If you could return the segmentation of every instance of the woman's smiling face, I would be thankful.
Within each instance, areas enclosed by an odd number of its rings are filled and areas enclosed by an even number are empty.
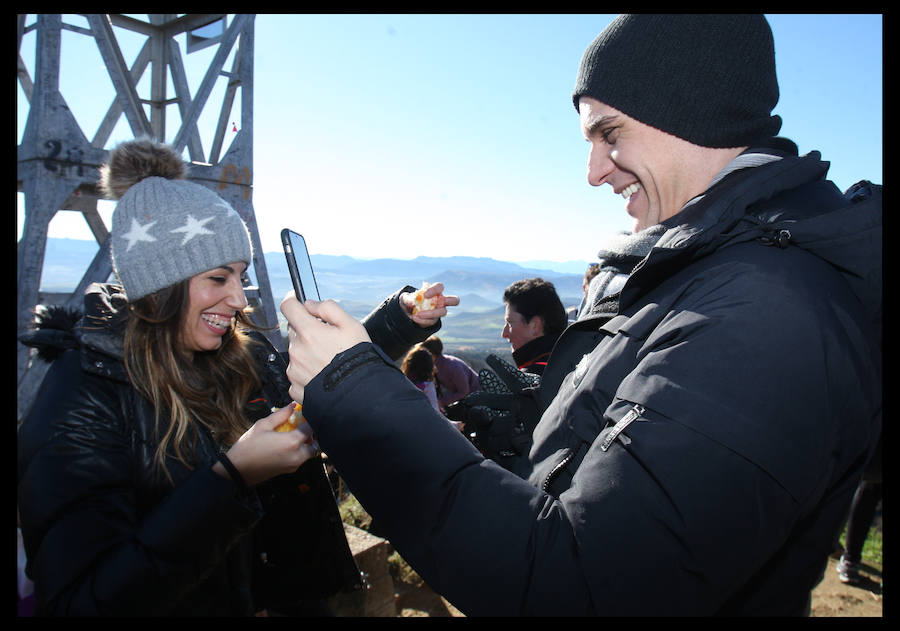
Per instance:
[[[243,309],[248,305],[243,289],[242,278],[247,268],[247,263],[240,261],[221,266],[193,276],[189,281],[189,297],[188,310],[181,323],[181,342],[186,350],[194,352],[199,351],[214,351],[222,345],[222,337],[232,328],[235,312]]]

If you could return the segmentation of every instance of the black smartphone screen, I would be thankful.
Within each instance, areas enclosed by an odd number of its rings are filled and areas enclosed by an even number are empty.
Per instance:
[[[304,237],[297,233],[288,229],[282,229],[281,237],[289,271],[297,299],[302,302],[308,299],[319,301],[320,297]]]

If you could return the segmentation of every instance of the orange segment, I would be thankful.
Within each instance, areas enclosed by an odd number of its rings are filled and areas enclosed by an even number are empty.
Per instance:
[[[431,286],[429,282],[423,282],[422,286],[416,293],[414,297],[414,304],[412,310],[413,315],[416,315],[419,311],[430,310],[436,308],[436,297],[433,297],[427,300],[424,296],[425,291]]]
[[[294,409],[288,419],[275,428],[275,431],[280,432],[287,432],[296,429],[300,423],[304,420],[302,416],[302,404],[294,403]]]

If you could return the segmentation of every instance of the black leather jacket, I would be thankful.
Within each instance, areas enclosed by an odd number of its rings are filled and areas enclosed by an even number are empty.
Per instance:
[[[213,616],[250,615],[265,608],[291,613],[314,601],[342,590],[361,589],[360,576],[349,550],[334,497],[321,458],[308,461],[293,474],[278,476],[245,492],[211,470],[220,448],[205,430],[198,433],[190,470],[171,457],[168,464],[174,487],[151,466],[156,449],[154,408],[129,385],[122,360],[122,335],[102,324],[124,306],[124,298],[114,285],[92,285],[85,297],[85,318],[71,331],[37,331],[21,340],[32,346],[64,349],[50,368],[30,412],[20,427],[18,441],[18,503],[30,577],[34,581],[37,615]],[[251,422],[290,402],[285,358],[257,333],[254,352],[262,387],[245,408]],[[439,328],[421,329],[402,313],[396,292],[364,321],[371,336],[395,358]]]

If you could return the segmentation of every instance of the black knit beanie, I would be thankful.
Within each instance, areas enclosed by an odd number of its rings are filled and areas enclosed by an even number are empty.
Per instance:
[[[781,126],[781,117],[770,115],[779,98],[772,31],[764,16],[727,14],[709,15],[690,14],[662,15],[620,15],[587,47],[581,62],[572,97],[577,111],[579,96],[589,96],[624,113],[630,117],[697,145],[717,148],[747,146],[777,134]]]

